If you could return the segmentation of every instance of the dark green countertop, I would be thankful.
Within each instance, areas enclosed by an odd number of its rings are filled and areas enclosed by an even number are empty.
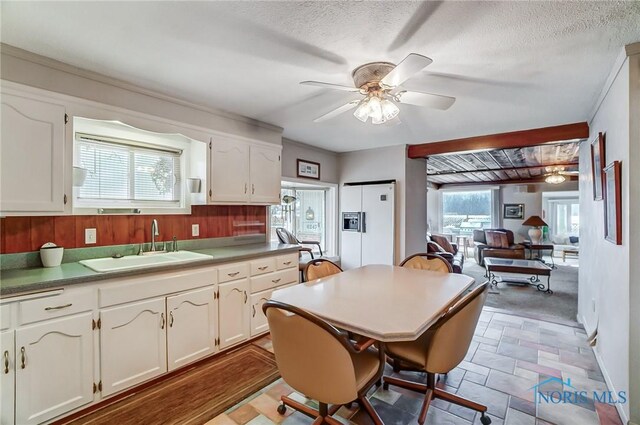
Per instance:
[[[214,265],[222,263],[245,260],[262,256],[295,252],[299,249],[299,245],[288,245],[273,243],[258,243],[205,249],[189,250],[198,253],[210,255],[214,258],[197,260],[177,264],[161,265],[130,270],[99,273],[76,262],[65,263],[57,267],[50,268],[38,267],[19,269],[13,269],[0,271],[0,298],[6,298],[39,291],[60,288],[70,285],[123,277],[127,277],[164,271],[171,271],[201,266]]]

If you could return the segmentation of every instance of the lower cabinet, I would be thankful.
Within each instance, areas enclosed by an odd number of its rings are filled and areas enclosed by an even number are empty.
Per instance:
[[[14,418],[15,370],[15,356],[14,331],[4,331],[0,333],[0,349],[2,353],[2,369],[0,372],[0,424],[5,425],[14,424]]]
[[[214,300],[215,291],[213,287],[196,290],[166,298],[168,318],[167,346],[168,370],[173,370],[215,352],[216,348],[215,342],[218,324],[217,304]]]
[[[167,371],[166,350],[166,332],[167,320],[165,314],[165,298],[161,297],[102,310],[100,314],[101,325],[100,338],[100,353],[102,389],[102,396],[109,395],[162,374]]]
[[[219,284],[219,326],[220,349],[224,348],[249,338],[251,332],[249,296],[250,284],[247,278],[222,284]]]
[[[59,415],[93,401],[94,364],[92,312],[54,320],[49,320],[40,324],[22,327],[15,331],[15,356],[9,366],[15,366],[15,390],[17,395],[15,402],[15,423],[23,425],[41,423]]]

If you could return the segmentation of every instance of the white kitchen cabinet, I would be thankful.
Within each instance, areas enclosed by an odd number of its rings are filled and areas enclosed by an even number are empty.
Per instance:
[[[280,203],[281,178],[281,151],[280,147],[273,148],[264,146],[251,146],[250,151],[251,196],[251,203]]]
[[[210,144],[209,201],[214,202],[225,202],[244,203],[249,202],[250,198],[249,144],[234,139],[214,138]]]
[[[251,295],[251,337],[252,337],[265,332],[269,329],[266,317],[262,310],[262,305],[271,298],[272,291],[270,290]]]
[[[250,318],[249,291],[250,285],[248,279],[242,279],[219,285],[219,329],[220,349],[224,348],[242,341],[248,339],[250,335]]]
[[[102,390],[103,397],[109,395],[162,374],[167,371],[166,351],[166,335],[167,319],[165,313],[165,298],[161,297],[102,310],[100,312],[101,327],[100,332],[100,351]]]
[[[209,194],[208,199],[210,203],[273,204],[280,202],[281,170],[281,146],[253,143],[229,137],[225,138],[219,136],[212,138],[210,145],[209,178]]]
[[[0,333],[0,351],[2,355],[2,359],[0,375],[0,424],[5,425],[14,424],[14,405],[15,383],[15,356],[14,331],[4,331]]]
[[[87,313],[51,320],[34,325],[17,328],[15,332],[15,356],[14,361],[16,376],[15,420],[17,424],[36,424],[44,422],[59,415],[93,401],[94,363],[92,313]]]
[[[1,213],[24,212],[44,212],[59,213],[64,212],[65,199],[64,182],[65,106],[48,102],[29,95],[19,95],[15,92],[4,89],[1,95],[1,126],[0,149],[2,153],[0,157],[0,209]]]
[[[217,309],[217,303],[214,299],[215,289],[212,287],[188,292],[173,296],[167,297],[168,328],[167,333],[167,347],[168,369],[170,371],[215,352],[216,348],[215,342],[218,324]]]

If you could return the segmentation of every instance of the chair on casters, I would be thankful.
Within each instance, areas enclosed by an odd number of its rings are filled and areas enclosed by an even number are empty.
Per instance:
[[[279,414],[285,414],[287,405],[314,419],[313,425],[329,424],[334,425],[342,424],[331,416],[343,405],[356,401],[369,414],[375,425],[384,425],[366,397],[366,393],[382,376],[385,355],[380,345],[373,349],[375,341],[371,339],[355,344],[336,328],[311,313],[290,305],[271,300],[264,303],[262,307],[269,324],[275,356],[278,368],[284,381],[295,390],[319,402],[319,410],[314,409],[285,396],[281,397],[282,404],[278,408]]]
[[[329,260],[325,259],[311,259],[306,265],[303,271],[303,282],[317,279],[339,273],[344,271],[336,264]]]
[[[491,424],[491,419],[486,415],[487,407],[435,387],[436,374],[445,374],[452,370],[464,359],[472,339],[487,293],[488,283],[484,283],[474,289],[457,302],[430,328],[415,341],[386,343],[386,352],[389,357],[406,362],[427,373],[427,385],[386,376],[383,379],[383,387],[387,390],[390,384],[425,394],[424,400],[418,421],[421,425],[425,422],[430,402],[435,398],[439,398],[455,404],[475,410],[481,413],[481,424],[486,425]]]
[[[437,271],[447,273],[453,273],[453,268],[447,260],[440,255],[428,253],[420,253],[409,256],[400,263],[400,266],[415,269]]]

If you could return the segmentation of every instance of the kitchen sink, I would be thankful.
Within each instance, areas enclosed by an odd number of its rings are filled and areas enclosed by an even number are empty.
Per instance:
[[[80,261],[81,264],[97,272],[108,272],[135,269],[165,265],[176,264],[213,258],[212,256],[188,251],[180,251],[176,252],[157,253],[150,255],[137,255],[125,256],[118,258],[103,258],[84,260]]]

